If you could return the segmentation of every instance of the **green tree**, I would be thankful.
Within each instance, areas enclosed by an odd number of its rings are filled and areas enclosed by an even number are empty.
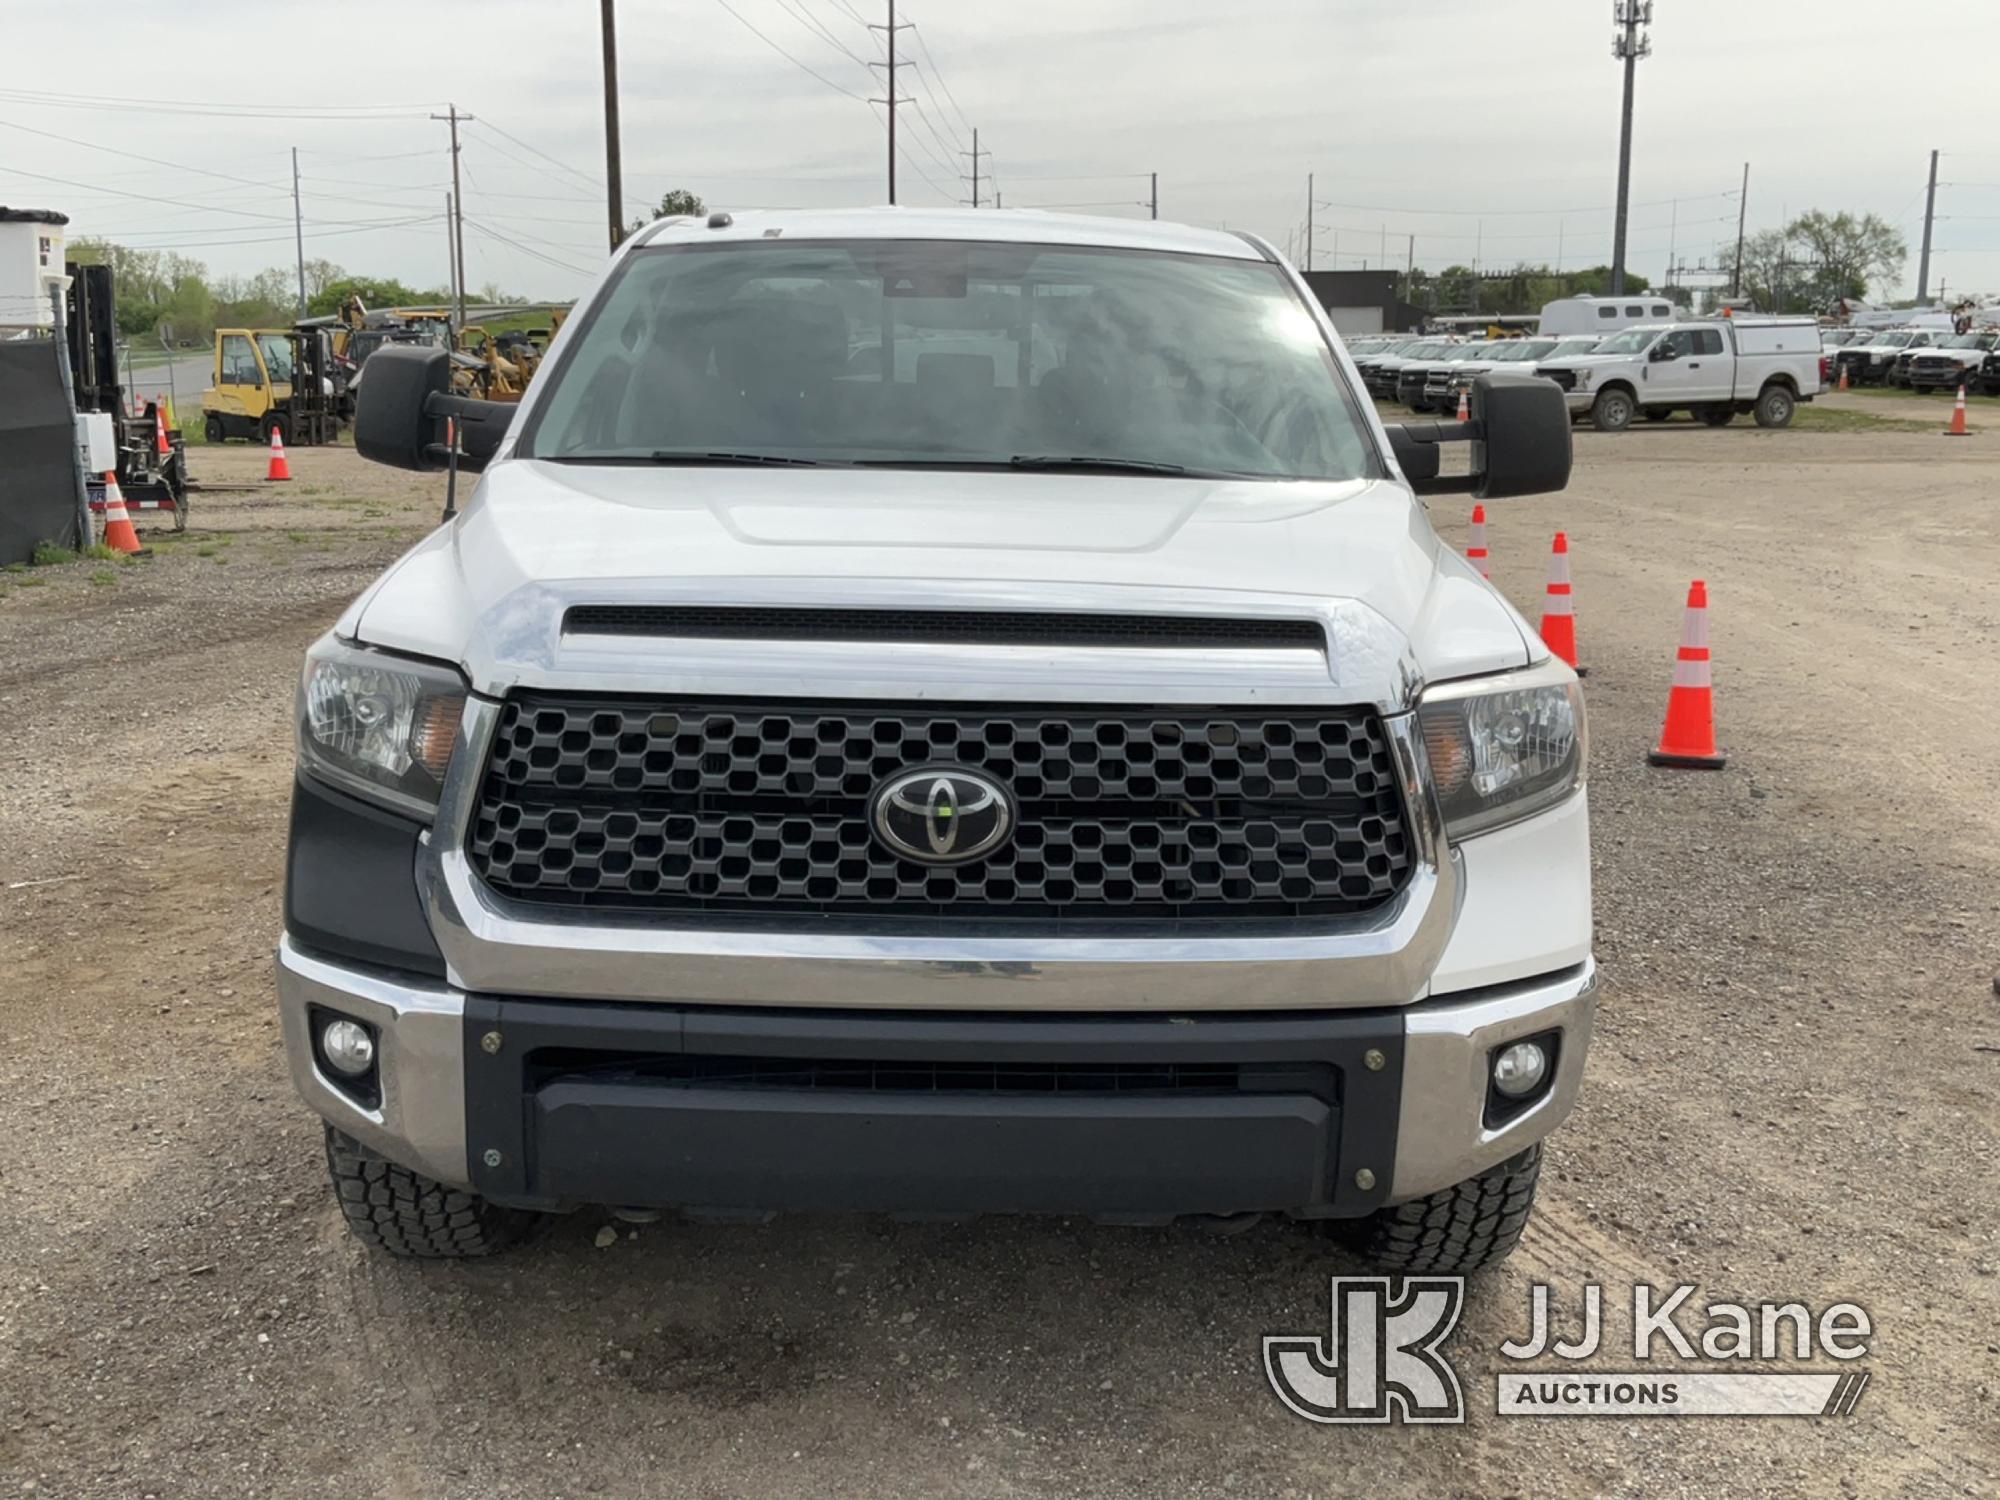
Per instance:
[[[1787,235],[1803,247],[1805,258],[1815,263],[1814,279],[1817,306],[1830,306],[1837,298],[1867,298],[1871,286],[1893,282],[1899,277],[1908,256],[1907,245],[1901,232],[1874,214],[1855,215],[1844,211],[1832,215],[1815,209],[1799,216],[1788,228]]]
[[[651,215],[637,219],[629,226],[628,233],[635,232],[657,219],[680,217],[700,217],[708,212],[704,200],[690,190],[675,188],[664,193],[656,209]]]
[[[372,311],[395,307],[437,305],[450,299],[441,292],[428,292],[413,288],[391,278],[373,278],[357,276],[345,276],[327,284],[308,299],[308,316],[324,316],[336,313],[349,296],[358,294],[365,307]]]

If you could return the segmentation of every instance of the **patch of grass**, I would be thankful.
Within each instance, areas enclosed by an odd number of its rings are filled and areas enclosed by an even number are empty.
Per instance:
[[[77,552],[48,541],[36,543],[31,556],[31,565],[38,568],[68,564],[77,560]]]
[[[1875,413],[1815,406],[1800,406],[1791,425],[1800,430],[1818,432],[1888,431],[1895,432],[1929,432],[1941,430],[1936,422],[1883,416]]]
[[[93,571],[89,576],[89,581],[95,586],[106,586],[115,585],[117,581],[117,575],[112,569],[100,568]]]
[[[98,561],[117,561],[127,556],[104,542],[96,542],[82,550],[82,557]]]
[[[24,562],[15,562],[4,565],[4,572],[18,574],[27,572],[29,565]]]
[[[225,556],[218,556],[213,559],[217,565],[223,565],[228,563],[229,558]]]
[[[217,548],[212,544],[202,544],[196,548],[196,556],[203,558],[214,558],[217,554]]]
[[[32,587],[40,587],[46,585],[46,579],[34,576],[29,576],[18,579],[18,586],[23,588]]]
[[[285,535],[287,540],[295,544],[306,544],[310,539],[308,534],[300,531],[287,531]]]

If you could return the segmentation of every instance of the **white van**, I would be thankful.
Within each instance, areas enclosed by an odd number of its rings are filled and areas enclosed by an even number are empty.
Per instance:
[[[1541,311],[1538,332],[1541,336],[1606,335],[1642,323],[1676,319],[1678,311],[1671,302],[1657,294],[1644,293],[1615,297],[1578,295],[1545,304]]]

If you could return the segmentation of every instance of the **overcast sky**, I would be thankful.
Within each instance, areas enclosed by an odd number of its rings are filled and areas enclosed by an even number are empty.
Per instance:
[[[1418,264],[1602,263],[1610,257],[1620,83],[1608,0],[909,0],[900,87],[918,102],[902,112],[901,201],[928,206],[967,196],[972,125],[1007,207],[1053,205],[1136,217],[1157,170],[1162,217],[1254,229],[1286,249],[1306,219],[1306,173],[1317,173],[1316,266],[1402,265],[1414,234]],[[300,148],[307,255],[426,286],[446,279],[447,126],[426,117],[450,100],[479,119],[463,129],[468,280],[538,297],[573,297],[603,258],[602,103],[597,0],[269,0],[260,4],[0,0],[0,35],[13,62],[0,86],[0,202],[69,212],[72,232],[182,249],[224,274],[292,264],[289,147]],[[1749,160],[1751,231],[1811,207],[1877,212],[1904,230],[1912,251],[1898,293],[1914,292],[1928,151],[1943,148],[1932,286],[2000,294],[2000,138],[1993,133],[1991,61],[2000,55],[1997,0],[1656,0],[1652,57],[1639,65],[1630,266],[1657,280],[1669,258],[1725,263],[1734,244],[1737,186]],[[886,189],[877,58],[884,0],[619,0],[626,194],[633,214],[675,185],[725,207],[876,204]]]

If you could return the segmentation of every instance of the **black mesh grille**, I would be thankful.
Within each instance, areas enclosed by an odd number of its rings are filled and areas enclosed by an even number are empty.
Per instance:
[[[1041,612],[858,609],[797,607],[584,605],[567,610],[563,629],[575,633],[729,639],[839,640],[970,644],[1214,648],[1294,648],[1324,650],[1323,628],[1312,620],[1248,619]]]
[[[1574,390],[1577,383],[1577,373],[1574,369],[1563,367],[1538,367],[1534,373],[1539,377],[1552,380],[1561,388],[1567,391]]]
[[[1411,855],[1387,737],[1378,717],[1364,711],[1189,710],[1172,712],[852,706],[690,705],[526,695],[503,706],[469,840],[472,863],[496,891],[530,900],[684,913],[811,913],[854,917],[1079,920],[1314,917],[1366,910],[1390,898],[1408,876]],[[980,769],[1009,789],[1018,823],[1007,845],[967,865],[939,869],[897,857],[871,835],[867,802],[887,776],[934,763]]]

